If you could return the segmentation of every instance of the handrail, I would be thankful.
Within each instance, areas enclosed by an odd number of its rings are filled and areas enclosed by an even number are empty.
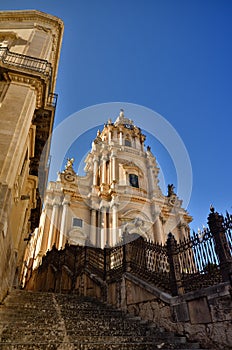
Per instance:
[[[39,272],[45,271],[50,263],[55,266],[58,271],[62,265],[61,258],[65,257],[65,263],[72,272],[75,280],[82,272],[86,268],[92,273],[109,283],[122,278],[124,273],[129,272],[147,282],[160,288],[160,289],[173,295],[180,295],[184,293],[190,292],[221,283],[231,281],[232,269],[232,259],[230,247],[231,237],[232,216],[227,214],[226,220],[216,212],[212,211],[208,218],[209,228],[202,231],[178,243],[173,235],[169,233],[167,243],[163,245],[145,240],[141,237],[126,243],[126,235],[124,240],[124,244],[113,247],[106,247],[103,249],[90,246],[74,246],[66,244],[65,248],[59,252],[55,247],[43,257],[42,264],[39,268]],[[225,233],[225,226],[227,230]]]
[[[51,63],[46,60],[26,55],[13,52],[10,51],[8,47],[0,47],[0,61],[1,61],[5,64],[11,65],[16,67],[25,68],[29,70],[37,72],[42,73],[47,76],[51,77],[52,73],[52,67]]]

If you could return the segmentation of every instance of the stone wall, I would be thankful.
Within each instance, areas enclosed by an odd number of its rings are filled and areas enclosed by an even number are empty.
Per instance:
[[[121,298],[121,301],[117,300],[113,300],[109,294],[108,301],[116,305],[121,303],[120,307],[129,312],[146,320],[152,321],[157,326],[176,333],[185,335],[190,340],[197,340],[204,346],[209,346],[213,349],[232,349],[232,300],[231,296],[232,292],[231,286],[227,283],[223,283],[217,286],[211,287],[195,292],[188,293],[182,296],[172,297],[145,283],[129,274],[126,274],[121,283],[121,295],[117,294],[116,299]],[[113,286],[116,287],[117,283]]]

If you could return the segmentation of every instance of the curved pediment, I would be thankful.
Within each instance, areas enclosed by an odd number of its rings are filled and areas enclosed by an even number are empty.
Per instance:
[[[74,245],[85,245],[87,237],[87,234],[80,228],[75,228],[71,230],[70,230],[68,234],[68,243]]]

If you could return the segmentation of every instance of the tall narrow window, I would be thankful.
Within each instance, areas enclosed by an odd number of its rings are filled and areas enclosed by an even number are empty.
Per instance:
[[[129,174],[129,182],[132,187],[140,188],[139,187],[138,176],[134,174]]]
[[[131,141],[126,139],[125,142],[125,146],[131,147]]]

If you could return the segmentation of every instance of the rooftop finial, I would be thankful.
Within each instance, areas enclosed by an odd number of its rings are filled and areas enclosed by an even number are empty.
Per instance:
[[[67,162],[65,166],[65,169],[68,169],[73,167],[74,159],[75,158],[67,158]]]
[[[124,117],[124,110],[122,109],[120,109],[120,117]]]
[[[124,115],[124,111],[121,107],[119,115],[116,120],[114,124],[115,126],[120,125],[125,125],[123,126],[128,125],[126,126],[131,125],[131,126],[133,125],[133,121],[130,119],[125,117]]]

